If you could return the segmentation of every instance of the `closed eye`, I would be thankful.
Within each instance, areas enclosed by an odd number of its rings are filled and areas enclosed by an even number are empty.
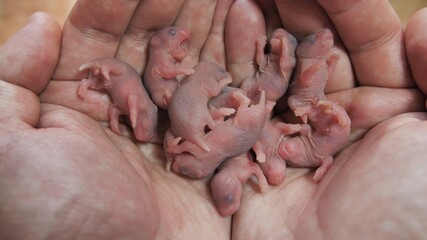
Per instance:
[[[168,32],[169,35],[171,36],[175,36],[177,32],[176,29],[177,28],[171,28]]]

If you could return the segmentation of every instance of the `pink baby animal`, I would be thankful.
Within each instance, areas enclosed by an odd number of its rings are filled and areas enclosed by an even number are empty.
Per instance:
[[[88,93],[87,89],[99,90],[104,89],[107,91],[112,99],[112,103],[109,109],[109,113],[111,129],[117,134],[121,134],[118,121],[119,115],[125,115],[129,116],[130,120],[136,139],[143,141],[149,141],[153,136],[157,127],[157,108],[150,98],[142,83],[142,80],[134,68],[124,62],[114,58],[101,58],[88,62],[80,67],[81,71],[89,70],[89,75],[87,79],[83,79],[78,89],[78,97],[85,98]]]

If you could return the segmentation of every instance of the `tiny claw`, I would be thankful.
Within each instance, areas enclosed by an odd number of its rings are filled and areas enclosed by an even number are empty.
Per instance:
[[[132,95],[129,95],[127,99],[129,111],[129,116],[131,123],[133,129],[135,129],[137,125],[137,121],[139,112],[137,105],[138,103],[138,99],[135,95],[131,94]]]
[[[308,121],[308,116],[307,115],[303,115],[302,117],[301,115],[301,118],[304,124],[305,122],[305,125]]]
[[[79,67],[79,71],[84,71],[91,68],[93,65],[92,63],[86,63],[84,64]]]

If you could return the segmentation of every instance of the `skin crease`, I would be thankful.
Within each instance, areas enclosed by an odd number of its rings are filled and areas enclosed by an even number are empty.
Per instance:
[[[0,49],[0,104],[8,108],[0,108],[0,202],[0,239],[100,239],[113,238],[142,239],[235,239],[422,239],[426,234],[426,198],[427,170],[425,166],[426,125],[425,98],[415,86],[411,73],[420,85],[424,82],[423,75],[409,71],[426,67],[425,31],[427,14],[424,10],[410,20],[405,34],[395,13],[386,0],[366,1],[312,1],[325,9],[319,21],[329,16],[353,63],[356,77],[349,71],[342,82],[357,80],[357,87],[343,91],[335,91],[327,96],[344,106],[352,121],[352,132],[349,146],[338,154],[330,170],[318,185],[312,182],[313,171],[303,168],[287,168],[285,182],[261,194],[250,184],[244,185],[240,209],[233,217],[221,218],[213,205],[208,187],[210,181],[192,181],[164,171],[164,158],[160,146],[134,143],[126,137],[113,134],[104,124],[108,119],[108,98],[101,94],[87,101],[78,100],[76,93],[79,81],[63,81],[77,79],[78,66],[92,59],[114,56],[137,8],[138,1],[107,1],[113,5],[102,4],[105,0],[79,0],[62,31],[53,19],[43,14],[34,15],[27,26]],[[210,29],[209,19],[202,21],[193,21],[192,32],[196,29]],[[295,29],[304,29],[306,16],[302,14],[295,18]],[[185,19],[200,18],[199,12],[192,14],[191,9],[186,11]],[[227,37],[228,44],[235,39],[234,45],[242,41],[235,35]],[[215,1],[201,1],[215,10]],[[234,25],[227,21],[228,32],[232,34]],[[287,10],[278,7],[282,19]],[[236,55],[223,58],[233,62]],[[197,62],[199,56],[191,55],[192,61]],[[178,9],[178,18],[185,18]],[[255,36],[266,34],[262,30]],[[61,41],[65,44],[60,53]],[[246,73],[246,65],[240,74]],[[403,42],[404,33],[408,43]],[[373,73],[376,68],[381,75]],[[214,15],[205,14],[206,19]],[[360,20],[356,25],[354,19]]]
[[[255,59],[256,51],[256,43],[259,37],[266,35],[265,22],[262,13],[255,0],[236,0],[230,9],[229,15],[226,22],[225,35],[227,62],[227,70],[232,74],[233,78],[232,87],[239,87],[244,79],[254,76],[254,75],[258,69]],[[241,41],[234,41],[237,37]],[[252,29],[252,31],[247,31],[247,29]]]

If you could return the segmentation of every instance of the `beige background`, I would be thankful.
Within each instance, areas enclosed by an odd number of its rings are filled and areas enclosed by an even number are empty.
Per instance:
[[[62,24],[65,20],[67,14],[76,0],[0,0],[0,44],[1,44],[26,23],[28,17],[32,12],[39,11],[43,11],[48,13],[55,17]],[[396,10],[401,16],[404,25],[407,21],[409,16],[419,9],[427,6],[427,0],[390,0]]]

